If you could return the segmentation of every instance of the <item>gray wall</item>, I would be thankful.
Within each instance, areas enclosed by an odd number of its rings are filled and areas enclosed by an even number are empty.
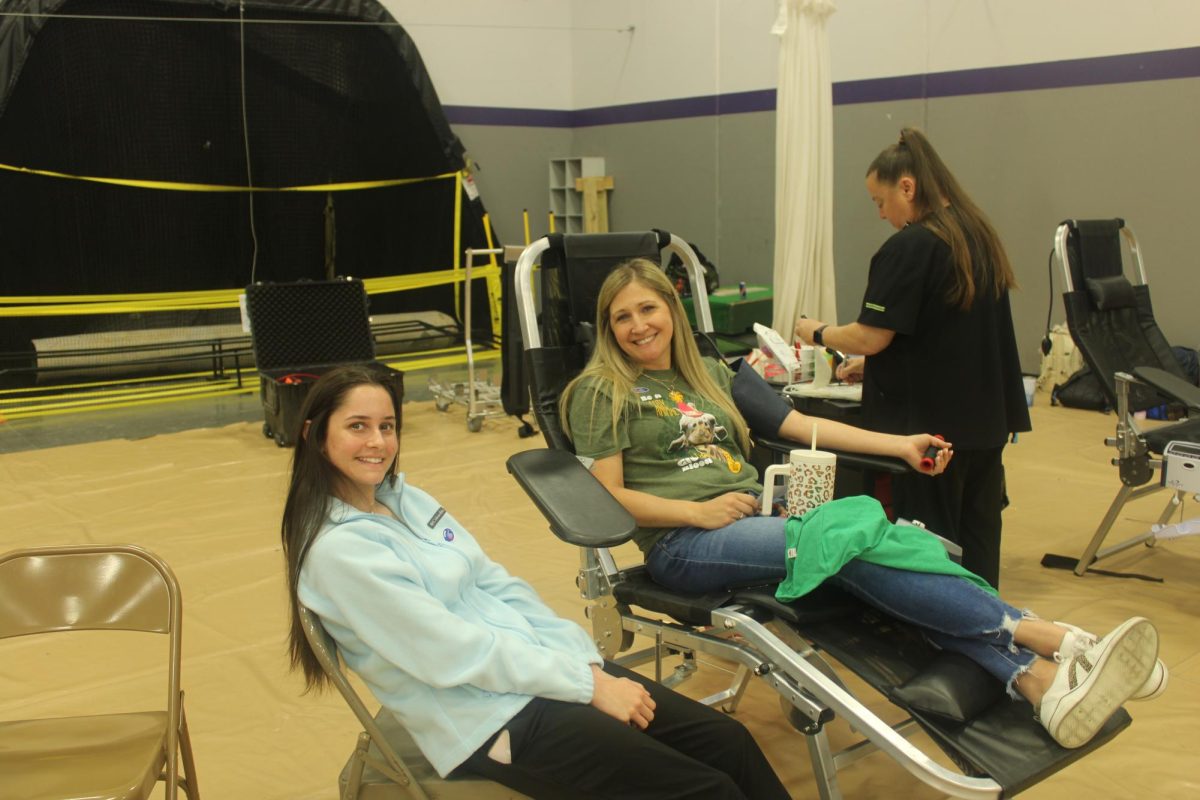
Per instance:
[[[1196,265],[1188,217],[1194,212],[1200,169],[1196,140],[1200,127],[1200,78],[841,106],[834,108],[835,155],[834,226],[840,322],[855,319],[871,254],[892,231],[876,214],[861,184],[866,164],[909,123],[924,128],[956,175],[996,225],[1009,251],[1022,289],[1014,297],[1015,322],[1025,372],[1037,372],[1049,294],[1046,259],[1057,223],[1068,217],[1123,217],[1138,235],[1151,282],[1158,321],[1171,343],[1198,347]],[[527,206],[541,222],[532,229],[535,236],[545,229],[547,159],[567,155],[600,155],[616,181],[609,212],[613,230],[663,226],[695,242],[720,268],[723,282],[771,282],[773,253],[774,113],[765,112],[583,128],[574,131],[473,126],[456,128],[473,155],[484,167],[477,179],[501,237],[518,242],[520,209]],[[1054,321],[1062,321],[1061,300],[1055,300]],[[1061,274],[1055,274],[1055,297],[1061,292]]]
[[[537,238],[546,233],[548,224],[548,163],[550,159],[576,155],[572,150],[572,132],[568,129],[503,126],[458,125],[453,128],[467,149],[468,156],[476,162],[475,180],[492,223],[503,244],[523,244],[522,209],[529,210],[531,238]]]

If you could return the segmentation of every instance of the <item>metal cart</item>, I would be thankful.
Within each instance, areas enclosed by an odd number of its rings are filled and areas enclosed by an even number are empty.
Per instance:
[[[467,362],[467,377],[465,381],[443,381],[434,376],[430,376],[428,384],[438,410],[445,411],[453,404],[466,406],[467,412],[466,419],[468,431],[475,432],[481,431],[484,418],[505,416],[499,387],[486,380],[477,380],[472,335],[472,296],[471,287],[473,262],[476,255],[490,256],[504,254],[504,248],[479,249],[469,248],[465,252],[465,261],[463,317],[464,339]]]

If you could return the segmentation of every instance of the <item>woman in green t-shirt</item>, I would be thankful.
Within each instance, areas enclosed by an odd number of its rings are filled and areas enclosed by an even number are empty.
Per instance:
[[[698,593],[735,586],[778,582],[786,578],[786,519],[759,515],[758,475],[748,461],[750,420],[764,434],[806,443],[813,420],[785,406],[752,400],[749,407],[738,408],[736,379],[725,365],[700,356],[679,297],[657,264],[638,258],[617,267],[604,282],[597,300],[596,348],[586,368],[563,392],[560,415],[579,455],[594,459],[593,474],[638,521],[637,540],[651,577],[672,590]],[[922,628],[934,645],[967,655],[1004,683],[1010,695],[1030,700],[1050,734],[1066,748],[1085,744],[1124,701],[1158,694],[1167,676],[1157,657],[1158,635],[1150,621],[1133,616],[1102,639],[1073,626],[1043,620],[1009,605],[975,583],[958,576],[893,568],[854,557],[829,565],[829,581],[870,604]],[[940,447],[930,474],[941,472],[951,457],[950,444],[928,435],[894,436],[821,420],[820,439],[832,448],[900,457],[917,470],[928,446]],[[837,526],[824,535],[839,536]]]

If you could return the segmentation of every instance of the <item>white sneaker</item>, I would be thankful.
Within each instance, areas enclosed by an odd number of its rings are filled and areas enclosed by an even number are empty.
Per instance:
[[[1067,630],[1058,651],[1054,655],[1054,660],[1061,661],[1084,653],[1098,642],[1099,637],[1074,625],[1059,621],[1054,621],[1053,624]]]
[[[1150,676],[1136,692],[1130,696],[1129,701],[1141,701],[1150,700],[1158,697],[1165,691],[1169,678],[1169,672],[1164,662],[1160,659],[1156,659],[1154,667],[1151,672]]]
[[[1054,679],[1042,699],[1038,713],[1041,722],[1053,738],[1064,748],[1077,748],[1087,743],[1117,709],[1142,687],[1154,670],[1158,647],[1158,634],[1153,625],[1143,617],[1134,617],[1124,622],[1085,652],[1061,661]]]
[[[1055,661],[1061,661],[1082,654],[1096,644],[1098,637],[1091,633],[1066,622],[1054,621],[1054,624],[1067,630],[1059,650],[1055,655]],[[1144,684],[1128,699],[1132,701],[1143,701],[1156,698],[1164,692],[1169,679],[1169,672],[1164,662],[1160,659],[1156,659],[1154,668]]]

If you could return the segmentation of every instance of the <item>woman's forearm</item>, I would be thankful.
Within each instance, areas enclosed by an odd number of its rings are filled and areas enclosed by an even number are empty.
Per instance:
[[[643,492],[623,487],[610,487],[609,490],[617,500],[634,518],[640,527],[651,528],[676,528],[695,524],[695,511],[698,504],[692,501],[667,499]]]
[[[826,345],[842,352],[864,355],[875,355],[888,347],[895,333],[887,329],[864,325],[861,323],[855,322],[844,325],[834,326],[826,330],[823,338]]]
[[[811,444],[814,423],[817,427],[817,447],[828,447],[833,449],[903,458],[907,448],[907,438],[862,429],[831,420],[809,416],[793,411],[788,414],[780,428],[779,435],[786,439],[804,444]]]
[[[857,322],[841,325],[826,325],[818,320],[802,319],[795,324],[795,336],[799,338],[806,344],[813,344],[813,334],[818,329],[822,329],[822,341],[825,346],[847,353],[862,355],[875,355],[888,347],[896,333],[888,329],[865,325]]]

